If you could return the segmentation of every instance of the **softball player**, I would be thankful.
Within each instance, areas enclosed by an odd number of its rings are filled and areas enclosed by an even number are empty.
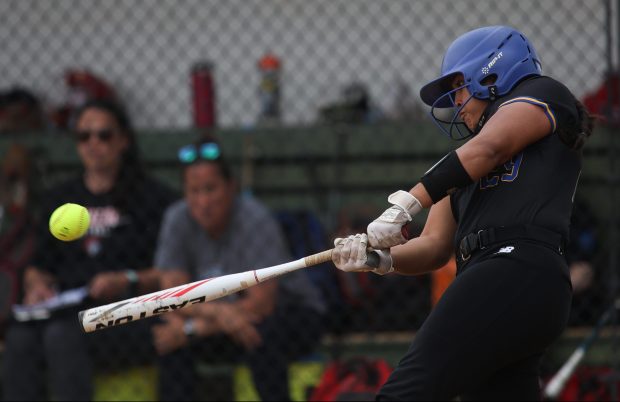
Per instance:
[[[457,258],[457,276],[419,331],[405,356],[378,394],[377,400],[447,400],[459,397],[463,400],[536,400],[541,398],[538,374],[539,361],[545,350],[564,330],[570,309],[571,287],[564,251],[573,199],[581,168],[581,148],[592,130],[592,118],[564,85],[553,79],[542,75],[541,64],[533,46],[521,32],[507,26],[490,26],[467,32],[452,43],[444,56],[440,77],[421,88],[421,99],[432,107],[431,114],[442,130],[454,139],[472,138],[431,167],[409,192],[399,191],[389,196],[388,201],[393,205],[368,226],[367,233],[335,240],[334,263],[343,271],[372,271],[379,274],[394,272],[405,275],[421,274],[442,267],[455,251]],[[431,208],[422,235],[406,243],[401,227],[426,206]],[[376,249],[381,258],[379,269],[366,266],[366,246]],[[451,107],[451,118],[444,121],[436,111]]]

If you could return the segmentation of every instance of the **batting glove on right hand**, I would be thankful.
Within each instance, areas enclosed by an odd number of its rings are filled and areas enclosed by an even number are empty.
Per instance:
[[[381,275],[394,271],[391,255],[389,250],[374,250],[369,252],[378,254],[378,266],[370,266],[368,246],[368,238],[366,234],[352,235],[346,238],[336,238],[334,241],[334,249],[332,252],[332,260],[338,269],[347,272],[372,272]]]
[[[408,192],[400,190],[388,196],[388,201],[395,205],[387,209],[376,219],[368,225],[367,230],[369,243],[372,248],[377,249],[388,249],[397,245],[406,243],[408,239],[403,236],[402,229],[404,225],[411,221],[413,216],[422,210],[420,202],[412,195]]]

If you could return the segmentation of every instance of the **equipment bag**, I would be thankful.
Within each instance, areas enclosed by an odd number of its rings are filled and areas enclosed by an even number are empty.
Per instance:
[[[381,387],[387,380],[393,369],[384,359],[372,359],[364,357],[354,357],[342,360],[335,360],[328,364],[319,382],[311,394],[309,400],[318,401],[372,401]]]

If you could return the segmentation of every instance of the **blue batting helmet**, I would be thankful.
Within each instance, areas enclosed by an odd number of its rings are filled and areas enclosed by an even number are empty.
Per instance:
[[[450,92],[453,79],[458,73],[463,74],[465,84],[472,96],[478,99],[491,99],[495,96],[502,96],[509,92],[519,81],[528,76],[538,75],[542,74],[541,64],[533,46],[523,34],[515,29],[507,26],[489,26],[470,31],[457,38],[449,47],[444,56],[440,77],[430,82],[421,89],[420,94],[422,101],[431,106],[441,108],[453,107],[452,98],[445,95]],[[485,78],[495,76],[495,83],[491,86],[481,85]]]

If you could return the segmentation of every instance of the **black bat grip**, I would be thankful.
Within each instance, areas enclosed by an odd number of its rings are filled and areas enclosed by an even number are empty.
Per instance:
[[[367,258],[366,265],[374,268],[378,268],[380,263],[380,258],[378,254],[374,251],[371,251],[367,252]]]

